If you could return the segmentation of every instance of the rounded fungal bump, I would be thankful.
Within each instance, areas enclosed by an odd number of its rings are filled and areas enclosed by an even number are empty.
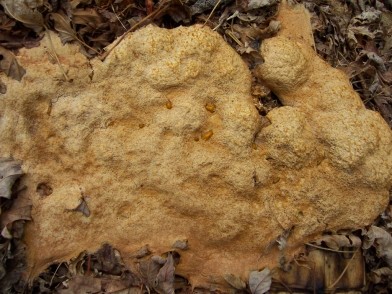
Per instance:
[[[210,112],[213,113],[216,111],[216,105],[213,103],[206,103],[205,105],[205,109]]]
[[[206,141],[210,139],[213,135],[213,131],[211,130],[209,130],[207,131],[203,133],[202,132],[201,138]]]
[[[167,109],[172,109],[173,105],[171,100],[167,99],[169,100],[167,100],[165,105]]]

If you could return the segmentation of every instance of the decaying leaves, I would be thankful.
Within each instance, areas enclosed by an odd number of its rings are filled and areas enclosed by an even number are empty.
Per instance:
[[[336,234],[332,235],[325,235],[311,243],[314,243],[320,246],[324,244],[329,248],[334,250],[338,250],[343,247],[355,247],[357,248],[361,246],[362,242],[360,238],[356,236],[351,234],[347,235],[341,234]]]
[[[68,289],[63,289],[59,291],[59,293],[64,294],[85,293],[99,293],[101,290],[101,280],[97,278],[95,278],[91,276],[87,276],[77,275],[72,278],[68,283]]]
[[[26,71],[23,67],[20,66],[15,57],[13,53],[12,53],[8,50],[2,47],[0,47],[0,71],[4,72],[6,75],[10,77],[19,81],[21,80],[24,75],[25,75]]]
[[[23,276],[25,272],[25,247],[21,240],[23,235],[24,223],[25,220],[31,220],[31,202],[28,195],[24,189],[17,191],[13,187],[16,181],[23,173],[20,162],[9,158],[0,158],[0,212],[0,244],[0,289],[6,293],[12,293],[11,289],[15,290],[14,285],[18,284],[23,286]]]
[[[31,215],[32,203],[30,199],[28,197],[27,193],[19,193],[18,197],[17,197],[13,201],[12,206],[7,210],[1,213],[1,227],[5,227],[8,226],[14,222],[20,220],[31,220]]]
[[[99,249],[95,255],[96,255],[96,261],[94,265],[95,269],[101,272],[111,273],[113,275],[120,275],[124,268],[125,267],[120,254],[118,250],[114,249],[113,247],[108,244],[104,244],[101,249]]]
[[[5,11],[9,16],[22,23],[27,27],[32,28],[36,33],[40,33],[45,27],[44,20],[42,14],[37,10],[32,8],[32,2],[39,2],[37,1],[15,0],[1,0],[0,3],[4,8]]]
[[[54,26],[55,30],[57,30],[59,34],[59,36],[63,44],[73,41],[79,41],[79,39],[76,33],[72,27],[71,26],[71,21],[67,15],[60,13],[53,13],[49,15],[52,18],[54,22]]]
[[[139,262],[139,271],[141,280],[145,284],[148,289],[153,289],[159,293],[164,294],[174,294],[175,261],[172,252],[169,252],[166,258],[159,256],[153,256],[147,260],[143,260]]]
[[[174,294],[174,285],[173,287],[174,279],[174,273],[175,271],[173,255],[169,253],[165,263],[160,269],[156,277],[154,288],[157,292],[164,294]]]
[[[375,226],[371,226],[367,231],[363,230],[362,234],[366,237],[363,243],[363,249],[368,249],[372,246],[376,247],[377,255],[385,260],[390,267],[392,267],[392,237],[390,233],[379,227]]]
[[[97,252],[90,254],[83,252],[76,258],[70,261],[52,265],[36,279],[34,281],[34,288],[39,293],[139,293],[141,288],[140,280],[133,274],[129,270],[122,261],[121,257],[116,249],[105,243]]]
[[[256,9],[273,5],[277,4],[278,1],[276,0],[249,0],[248,7],[249,11],[250,10]]]
[[[176,240],[174,244],[171,246],[175,249],[186,250],[188,249],[188,240],[186,239],[182,240]]]
[[[270,289],[272,281],[272,279],[270,269],[266,268],[261,271],[254,271],[250,272],[249,279],[249,287],[251,291],[252,294],[261,294],[266,293]]]
[[[384,267],[374,270],[372,270],[371,275],[372,282],[376,284],[380,283],[382,281],[382,277],[385,276],[386,276],[389,278],[391,278],[392,276],[392,268],[388,267]]]
[[[8,200],[11,196],[12,192],[12,187],[14,183],[23,173],[22,169],[21,168],[21,163],[12,159],[4,158],[0,158],[0,197],[8,198]]]
[[[131,256],[138,259],[142,258],[151,254],[151,252],[148,246],[149,245],[144,245],[144,246],[140,248],[140,249],[135,252],[131,254]]]
[[[224,277],[225,281],[231,285],[234,288],[238,290],[242,290],[246,288],[246,283],[238,277],[232,274],[225,274]]]
[[[79,205],[75,208],[70,211],[81,212],[85,217],[89,217],[90,215],[90,210],[86,201],[87,199],[88,198],[83,196]]]

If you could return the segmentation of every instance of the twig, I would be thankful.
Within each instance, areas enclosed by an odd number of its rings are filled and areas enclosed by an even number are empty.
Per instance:
[[[146,21],[154,17],[167,8],[166,4],[169,2],[163,2],[159,8],[150,14],[145,17],[140,21],[127,30],[123,35],[119,37],[111,48],[99,57],[100,61],[104,61],[106,58],[112,51],[127,35],[127,34],[131,32],[137,28],[141,25]]]
[[[315,245],[310,243],[305,243],[305,245],[319,249],[327,251],[335,252],[340,253],[352,253],[357,251],[350,251],[338,250],[327,248],[320,246]]]
[[[126,28],[119,17],[115,11],[114,6],[113,8],[113,4],[111,4],[111,6],[112,10],[116,17],[119,22],[126,31]]]
[[[281,280],[276,278],[272,278],[274,281],[280,283],[289,293],[293,293],[291,289],[282,281]]]
[[[204,24],[203,23],[203,27],[204,27],[211,17],[220,3],[221,3],[221,0],[218,0],[211,12],[207,18]]]
[[[52,283],[55,276],[59,268],[62,264],[63,263],[59,263],[59,264],[56,269],[53,275],[52,276],[52,277],[49,284],[49,289],[52,285]]]
[[[55,51],[53,43],[51,38],[50,33],[47,27],[45,27],[45,31],[48,37],[49,43],[52,51],[57,63],[58,63],[60,69],[66,81],[69,82],[70,80],[67,75],[60,61],[56,52]]]
[[[354,253],[350,260],[349,261],[340,275],[333,284],[327,287],[328,289],[329,287],[329,289],[334,287],[341,279],[347,270],[349,266],[353,260],[355,256],[359,249],[359,247]]]

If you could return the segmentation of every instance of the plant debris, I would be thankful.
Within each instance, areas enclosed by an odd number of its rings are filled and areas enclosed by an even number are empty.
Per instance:
[[[22,241],[24,222],[31,220],[31,202],[23,188],[19,187],[18,179],[23,175],[20,162],[7,158],[0,158],[0,227],[1,231],[0,240],[0,289],[5,293],[23,293],[25,284],[25,267],[26,263],[25,256],[25,246]]]
[[[272,281],[270,269],[266,268],[261,271],[252,271],[249,276],[249,286],[252,294],[261,294],[266,293],[270,289]]]

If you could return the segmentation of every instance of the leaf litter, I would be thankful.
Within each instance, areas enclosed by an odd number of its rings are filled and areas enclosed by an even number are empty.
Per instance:
[[[0,0],[0,70],[9,77],[21,81],[26,71],[18,64],[17,49],[37,47],[46,30],[52,30],[58,33],[63,43],[75,43],[79,45],[81,52],[89,58],[97,56],[103,59],[108,53],[104,48],[126,33],[151,23],[166,28],[173,28],[180,25],[205,24],[219,33],[242,57],[251,70],[263,61],[257,50],[264,39],[274,36],[279,30],[279,23],[275,18],[279,0],[161,0],[157,1],[99,0]],[[391,91],[392,77],[392,5],[390,1],[360,1],[305,0],[293,2],[302,3],[310,10],[317,53],[332,65],[346,72],[353,86],[368,108],[378,111],[392,128],[392,95]],[[135,274],[125,267],[114,249],[106,244],[101,250],[93,254],[83,254],[73,262],[53,265],[34,282],[32,289],[41,293],[71,290],[78,292],[117,291],[123,286],[128,289],[140,289],[143,285],[161,293],[171,293],[179,282],[187,290],[186,280],[175,275],[175,265],[179,259],[178,254],[168,253],[165,257],[153,256],[147,245],[132,255],[139,261],[139,273]],[[16,162],[3,159],[0,163],[1,220],[0,267],[0,287],[15,293],[23,293],[25,285],[21,277],[24,261],[24,248],[21,239],[23,232],[23,223],[30,220],[31,203],[17,181],[24,174]],[[370,293],[382,293],[383,289],[392,289],[391,251],[392,207],[390,205],[375,223],[360,234],[356,232],[328,234],[309,244],[322,248],[341,252],[353,250],[362,246],[367,268],[368,285],[366,290]],[[270,272],[266,269],[250,273],[248,284],[229,273],[224,278],[235,289],[244,291],[244,283],[252,293],[264,293],[270,284]],[[254,78],[252,85],[252,93],[256,107],[263,118],[272,109],[281,105],[277,97]],[[82,198],[80,204],[74,210],[88,217],[90,213],[86,200]],[[178,240],[173,245],[173,249],[186,250],[188,246],[187,240]],[[283,248],[289,243],[289,238],[281,238],[278,245]],[[6,86],[0,79],[0,93],[6,93]]]

